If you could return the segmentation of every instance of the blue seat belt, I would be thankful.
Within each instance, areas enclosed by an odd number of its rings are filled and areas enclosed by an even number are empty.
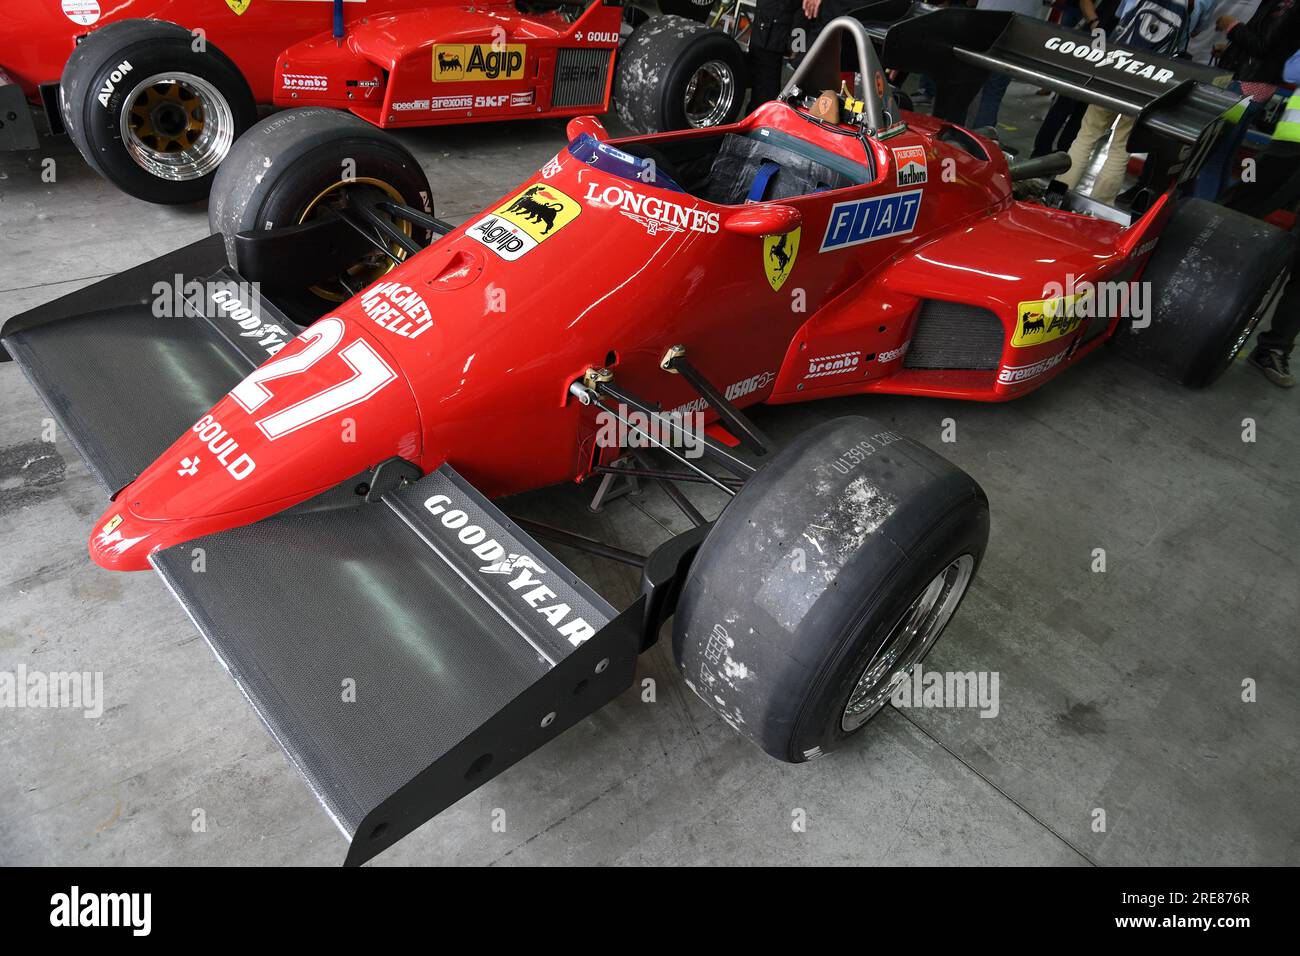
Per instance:
[[[779,164],[773,161],[768,160],[762,162],[751,184],[746,202],[763,202],[769,185],[773,177],[781,168]]]

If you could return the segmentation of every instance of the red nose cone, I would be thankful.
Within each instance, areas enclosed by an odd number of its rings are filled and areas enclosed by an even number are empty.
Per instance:
[[[420,420],[411,390],[384,349],[365,329],[335,316],[320,320],[238,385],[115,498],[90,537],[89,552],[95,563],[115,571],[148,569],[149,554],[206,534],[254,522],[305,500],[395,455],[418,463],[421,451]]]

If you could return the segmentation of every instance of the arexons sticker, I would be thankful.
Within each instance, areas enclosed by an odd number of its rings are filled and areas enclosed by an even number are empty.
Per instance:
[[[818,252],[832,251],[912,232],[915,226],[923,193],[920,189],[912,191],[837,203],[832,207],[825,235]]]
[[[1006,366],[1001,369],[996,380],[1003,385],[1020,384],[1040,376],[1059,365],[1067,357],[1067,352],[1063,351],[1041,361],[1022,366]]]
[[[433,80],[438,82],[503,80],[522,78],[526,57],[526,44],[506,44],[498,48],[491,44],[436,44],[433,53]]]
[[[467,234],[509,261],[516,260],[561,229],[581,213],[581,205],[566,194],[545,184],[534,184],[468,228]]]
[[[892,148],[896,171],[896,185],[901,186],[916,186],[924,184],[928,181],[928,167],[925,149],[919,145]]]

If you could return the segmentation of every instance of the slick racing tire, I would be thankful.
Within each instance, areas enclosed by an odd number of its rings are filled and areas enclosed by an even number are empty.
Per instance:
[[[652,133],[678,129],[710,127],[734,122],[740,117],[749,83],[744,55],[738,44],[728,35],[682,16],[654,16],[636,28],[620,50],[616,68],[614,99],[616,111],[623,122],[638,133]]]
[[[237,66],[210,42],[204,52],[195,52],[191,32],[173,23],[150,20],[124,20],[95,30],[77,46],[65,65],[59,86],[63,121],[73,141],[90,166],[122,190],[138,198],[159,204],[178,204],[199,201],[208,195],[216,172],[240,134],[256,121],[256,108],[251,91]]]
[[[865,726],[931,648],[955,612],[983,557],[990,528],[986,495],[969,475],[938,455],[867,418],[847,417],[831,420],[800,436],[750,479],[729,504],[701,546],[685,582],[674,620],[673,651],[685,683],[733,728],[779,760],[799,763],[835,749]]]
[[[1172,214],[1141,277],[1151,291],[1150,326],[1135,329],[1132,317],[1121,319],[1115,336],[1116,347],[1141,365],[1189,387],[1208,387],[1224,373],[1286,286],[1295,250],[1294,241],[1288,233],[1234,210],[1199,199],[1181,201]]]
[[[239,232],[268,230],[308,223],[360,193],[432,213],[430,184],[418,161],[397,139],[350,114],[327,108],[307,108],[274,113],[240,138],[216,177],[209,208],[210,231],[224,234],[230,263],[237,266],[234,237]],[[376,248],[360,260],[346,265],[335,278],[289,294],[284,303],[295,320],[311,320],[393,268],[392,258]],[[393,223],[422,245],[432,236],[403,219]],[[400,260],[408,254],[399,244],[389,250]]]

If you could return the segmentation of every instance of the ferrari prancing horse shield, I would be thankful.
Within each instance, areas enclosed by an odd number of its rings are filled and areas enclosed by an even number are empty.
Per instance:
[[[247,10],[251,3],[251,0],[226,0],[227,6],[237,15],[241,15]]]
[[[766,276],[774,291],[779,291],[792,271],[799,247],[801,228],[796,228],[790,232],[777,236],[766,236],[763,241],[763,261]]]

